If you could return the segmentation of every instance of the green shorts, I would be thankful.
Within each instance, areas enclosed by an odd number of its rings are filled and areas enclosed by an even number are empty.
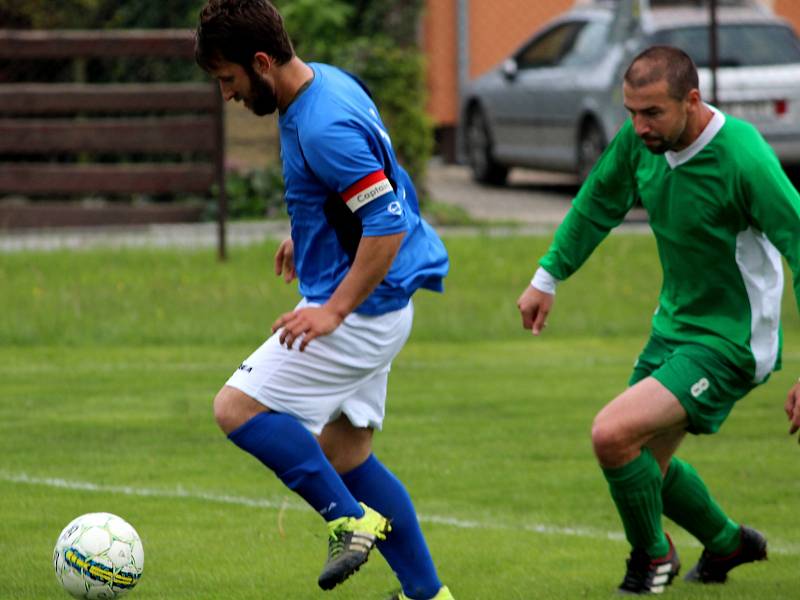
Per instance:
[[[632,385],[651,375],[674,394],[687,412],[689,424],[686,430],[697,435],[715,433],[727,417],[736,402],[747,394],[756,386],[745,373],[717,352],[705,346],[688,343],[675,343],[653,334],[637,360],[629,382]]]

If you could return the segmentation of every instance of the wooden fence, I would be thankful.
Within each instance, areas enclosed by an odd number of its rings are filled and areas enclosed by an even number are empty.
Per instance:
[[[222,98],[214,82],[109,83],[105,84],[6,82],[0,77],[0,195],[42,196],[47,195],[164,194],[185,193],[208,194],[216,184],[218,208],[218,250],[220,258],[225,259],[225,228],[226,210]],[[176,30],[42,31],[0,30],[0,61],[48,60],[147,57],[193,59],[192,32]],[[149,157],[143,163],[130,160],[131,154]],[[135,223],[134,206],[127,217]],[[108,159],[120,154],[120,161]]]

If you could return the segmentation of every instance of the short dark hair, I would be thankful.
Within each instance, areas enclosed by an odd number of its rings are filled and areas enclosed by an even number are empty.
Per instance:
[[[699,79],[696,65],[688,54],[678,48],[667,46],[654,46],[645,50],[635,57],[625,73],[624,81],[634,88],[642,87],[666,79],[670,96],[677,100],[683,100],[692,89],[699,89]]]
[[[238,64],[251,70],[254,55],[258,52],[263,52],[274,58],[279,65],[287,63],[294,55],[294,50],[280,14],[268,0],[209,0],[200,12],[199,21],[195,34],[195,58],[198,64],[207,71],[213,68],[221,60]]]

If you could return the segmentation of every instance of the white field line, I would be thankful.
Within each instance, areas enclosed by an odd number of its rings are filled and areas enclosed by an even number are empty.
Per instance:
[[[139,487],[103,485],[90,482],[67,480],[58,478],[36,477],[23,473],[12,473],[0,471],[0,481],[11,483],[40,486],[70,490],[117,494],[129,496],[184,499],[257,508],[283,510],[310,511],[309,507],[302,502],[283,499],[261,499],[199,491],[190,491],[179,486],[172,489],[143,488]],[[419,521],[464,529],[507,531],[521,531],[547,535],[577,537],[592,539],[603,539],[619,542],[625,542],[624,534],[618,532],[609,532],[587,527],[567,527],[536,523],[521,523],[515,526],[494,522],[465,519],[439,515],[419,514]],[[800,544],[788,544],[770,539],[769,551],[774,554],[791,555],[800,555]],[[682,545],[700,546],[695,540],[682,541]]]

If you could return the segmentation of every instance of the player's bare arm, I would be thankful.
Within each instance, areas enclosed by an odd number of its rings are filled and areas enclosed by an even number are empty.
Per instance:
[[[516,302],[521,315],[523,328],[531,331],[533,335],[539,335],[546,324],[546,320],[554,301],[554,294],[546,293],[530,285],[529,285]]]
[[[785,405],[785,411],[788,419],[791,423],[789,434],[791,435],[796,433],[800,428],[800,380],[797,381],[789,391]]]
[[[331,333],[339,326],[346,316],[362,303],[386,276],[401,245],[404,232],[390,235],[362,237],[352,266],[332,296],[324,305],[317,307],[306,307],[281,315],[272,326],[273,333],[283,327],[279,341],[290,350],[298,338],[303,336],[298,349],[302,351],[314,338]]]
[[[294,262],[294,248],[292,238],[286,238],[280,245],[275,255],[275,274],[279,276],[283,275],[283,279],[287,284],[292,282],[296,278],[296,274]]]

